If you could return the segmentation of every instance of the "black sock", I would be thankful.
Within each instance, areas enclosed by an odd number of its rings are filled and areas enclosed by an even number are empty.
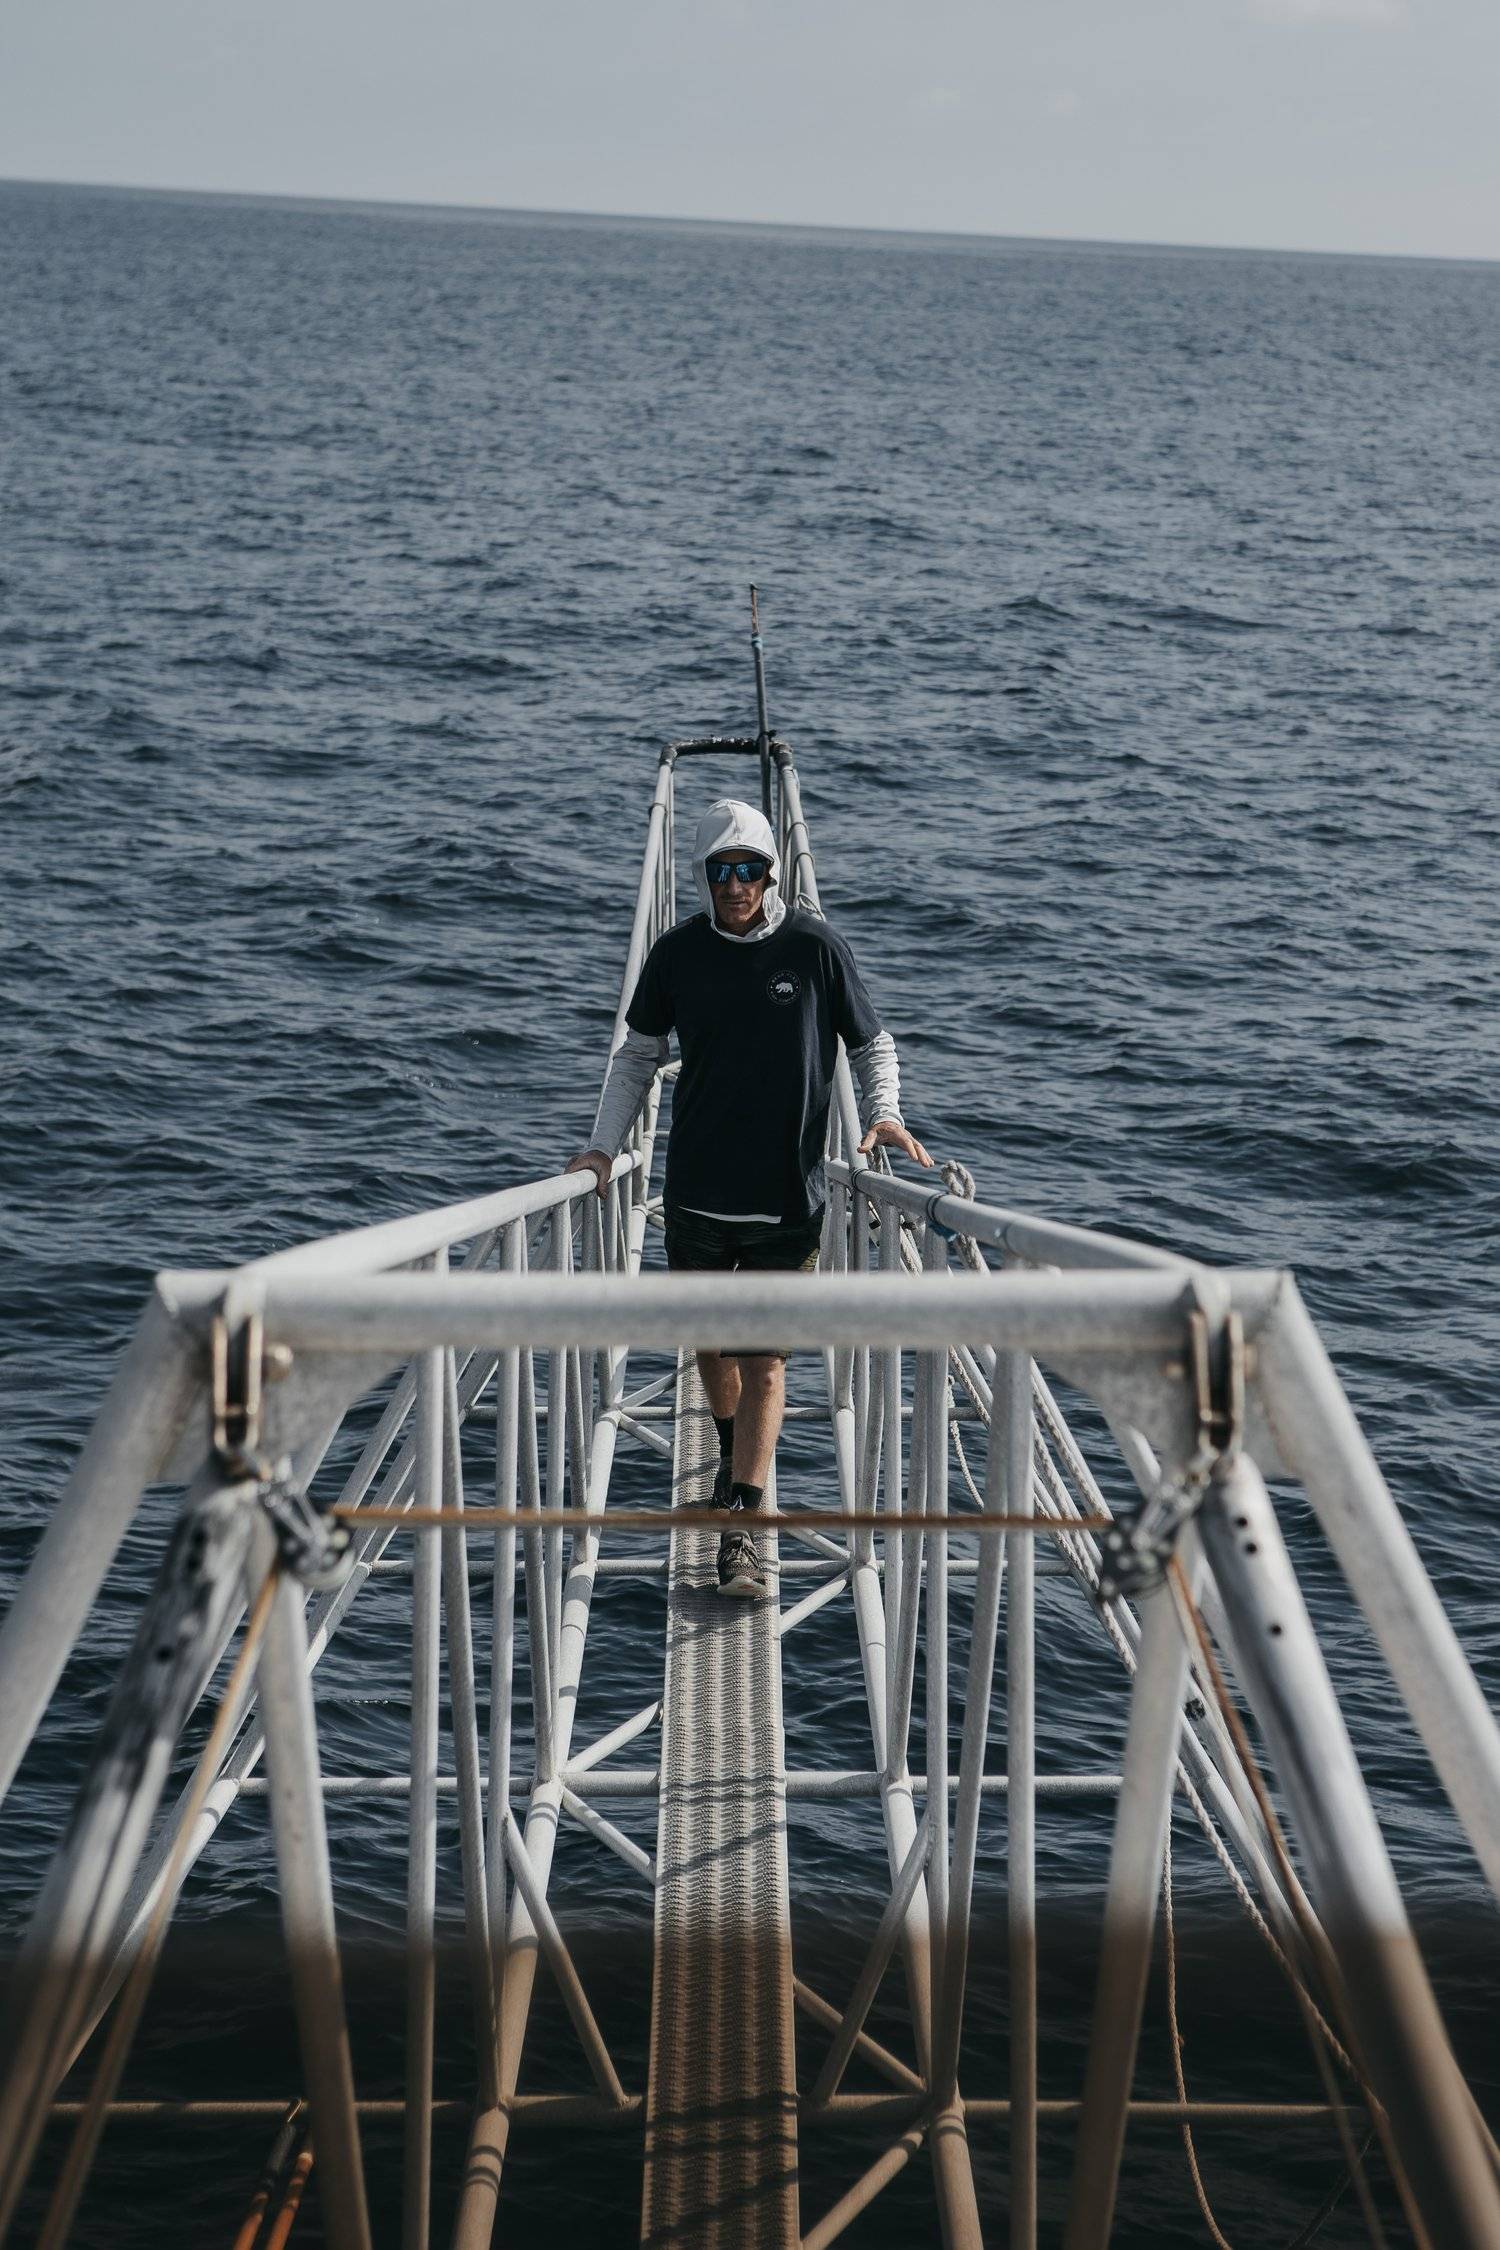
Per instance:
[[[726,1416],[717,1415],[713,1417],[718,1435],[721,1459],[732,1455],[735,1423],[733,1414]]]
[[[763,1487],[736,1480],[732,1487],[731,1506],[737,1509],[754,1510],[759,1508],[763,1495]]]

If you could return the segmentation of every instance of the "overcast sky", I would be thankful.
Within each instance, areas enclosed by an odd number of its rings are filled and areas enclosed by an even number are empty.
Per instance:
[[[500,0],[4,0],[0,7],[0,176],[342,197],[1016,234],[1500,257],[1500,0]]]

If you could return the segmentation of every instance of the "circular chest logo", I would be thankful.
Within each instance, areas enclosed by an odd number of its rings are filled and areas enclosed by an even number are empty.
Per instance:
[[[801,979],[793,970],[777,971],[768,981],[767,992],[772,1001],[784,1005],[790,1004],[796,1000],[801,990]]]

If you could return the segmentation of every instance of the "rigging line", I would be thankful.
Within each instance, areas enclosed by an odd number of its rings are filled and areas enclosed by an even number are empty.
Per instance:
[[[984,1497],[976,1483],[969,1463],[957,1420],[950,1417],[950,1427],[961,1473],[969,1492],[979,1509],[983,1510],[985,1506]]]
[[[1313,1961],[1321,1968],[1335,2012],[1342,2014],[1340,1979],[1324,1934],[1307,1916],[1281,1826],[1238,1708],[1230,1696],[1207,1632],[1178,1558],[1174,1553],[1167,1567],[1167,1579],[1189,1649],[1196,1645],[1201,1657],[1203,1678],[1217,1706],[1259,1810],[1299,1931]],[[1294,1990],[1372,2242],[1381,2250],[1388,2250],[1388,2242],[1331,2063],[1318,2036],[1308,1999],[1299,1982]],[[1345,2043],[1355,2060],[1355,2076],[1414,2232],[1425,2243],[1425,2236],[1389,2132],[1388,2121],[1358,2060],[1358,2045],[1344,2021]]]
[[[1356,2076],[1354,2063],[1312,1997],[1293,1960],[1280,1943],[1224,1843],[1212,1815],[1184,1767],[1179,1763],[1178,1782],[1192,1807],[1200,1827],[1247,1916],[1290,1984],[1298,1987],[1306,2011],[1310,2013],[1330,2051],[1351,2077]]]
[[[1351,2176],[1346,2167],[1322,2203],[1288,2246],[1286,2250],[1307,2250],[1333,2213],[1351,2181]],[[1367,2153],[1375,2137],[1374,2126],[1367,2131],[1360,2153],[1362,2157]]]
[[[1171,1838],[1169,1829],[1165,1844],[1163,1867],[1164,1934],[1168,2017],[1174,2082],[1179,2103],[1188,2107],[1178,2006],[1178,1986],[1173,1891]],[[1190,2117],[1184,2115],[1179,2124],[1198,2207],[1217,2250],[1234,2250],[1219,2225],[1203,2183]],[[1344,2165],[1330,2191],[1285,2250],[1307,2250],[1334,2211],[1353,2179],[1350,2170]],[[1362,2161],[1376,2137],[1372,2123],[1358,2152]],[[1296,1975],[1272,1940],[1272,1947],[1290,1977]]]
[[[1186,2107],[1188,2099],[1183,2062],[1183,2046],[1177,2006],[1177,1976],[1170,1822],[1164,1844],[1163,1875],[1164,1933],[1168,2016],[1174,2084],[1178,2101]],[[1198,2161],[1191,2121],[1185,2114],[1181,2121],[1181,2136],[1198,2207],[1217,2250],[1234,2250],[1221,2230],[1209,2201]]]

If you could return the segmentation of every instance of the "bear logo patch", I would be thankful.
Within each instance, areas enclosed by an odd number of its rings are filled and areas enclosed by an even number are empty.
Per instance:
[[[767,984],[767,992],[772,1001],[781,1004],[790,1004],[796,1000],[801,990],[801,979],[795,972],[790,970],[781,970],[772,975]]]

